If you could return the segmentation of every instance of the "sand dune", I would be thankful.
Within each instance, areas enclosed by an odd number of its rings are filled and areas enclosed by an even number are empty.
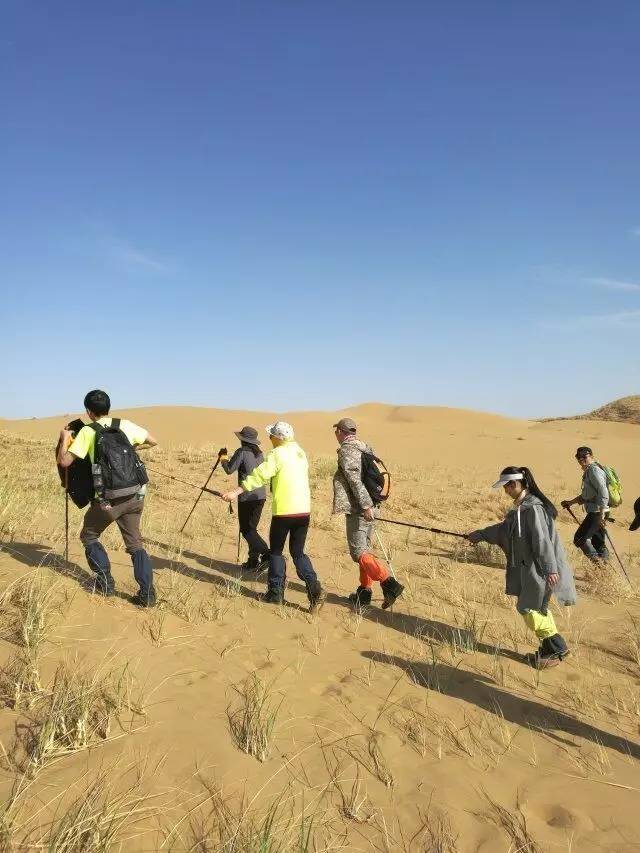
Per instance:
[[[370,403],[338,412],[263,413],[184,407],[150,407],[117,412],[151,428],[162,444],[147,455],[148,467],[201,483],[219,445],[236,446],[233,431],[248,422],[260,428],[279,415],[291,421],[312,459],[313,522],[308,549],[330,595],[319,617],[306,614],[304,590],[291,573],[286,608],[274,610],[258,601],[265,581],[241,572],[236,564],[236,522],[220,501],[205,495],[183,536],[177,533],[195,497],[190,489],[153,474],[142,526],[155,567],[161,605],[155,612],[138,612],[124,596],[134,590],[130,561],[114,529],[105,535],[120,596],[106,601],[91,594],[91,579],[77,535],[83,515],[72,506],[70,564],[62,560],[64,503],[50,454],[59,428],[70,416],[0,423],[0,590],[0,594],[1,740],[8,754],[0,778],[8,792],[26,767],[34,777],[9,810],[8,834],[20,850],[50,837],[57,821],[106,766],[117,791],[127,787],[126,767],[142,774],[135,790],[155,797],[141,817],[125,819],[118,841],[124,851],[223,849],[214,829],[222,820],[203,791],[202,778],[222,788],[234,815],[243,789],[250,805],[236,829],[246,837],[251,820],[262,821],[279,797],[288,805],[275,822],[283,850],[299,852],[300,814],[313,815],[316,850],[488,853],[511,850],[626,853],[640,845],[640,824],[636,807],[640,761],[640,535],[628,532],[632,500],[640,493],[637,425],[589,420],[534,422],[463,410]],[[345,549],[342,520],[330,517],[333,422],[348,413],[391,468],[394,491],[383,511],[393,517],[465,531],[501,517],[507,505],[489,486],[502,465],[528,464],[553,500],[576,494],[581,475],[573,457],[577,444],[591,444],[600,458],[618,468],[626,497],[610,529],[635,585],[630,590],[614,565],[595,573],[572,548],[573,521],[563,512],[558,525],[578,578],[579,607],[555,615],[571,646],[572,657],[556,669],[537,674],[521,658],[535,644],[503,593],[503,557],[450,539],[380,526],[406,593],[392,611],[381,611],[379,592],[362,618],[344,604],[358,577]],[[113,715],[108,734],[92,733],[86,746],[51,747],[36,769],[26,760],[41,728],[57,665],[67,660],[76,675],[98,673],[98,685],[117,683],[144,695],[139,716],[126,703]],[[16,662],[25,651],[14,618],[26,619],[25,586],[39,565],[44,590],[53,590],[55,607],[35,661],[43,691],[15,700]],[[279,710],[269,753],[262,763],[238,747],[231,722],[248,679],[259,678]],[[208,845],[195,846],[197,833],[207,831]],[[214,487],[231,482],[218,471]]]

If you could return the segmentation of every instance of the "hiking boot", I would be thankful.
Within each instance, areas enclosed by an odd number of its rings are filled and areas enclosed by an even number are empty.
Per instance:
[[[269,553],[251,557],[240,566],[243,571],[251,571],[260,574],[268,568],[269,562]]]
[[[540,648],[532,657],[531,663],[535,668],[542,669],[548,668],[556,666],[570,654],[569,650],[564,639],[559,633],[542,641]]]
[[[392,606],[398,598],[402,595],[404,588],[394,577],[390,577],[381,583],[381,587],[383,592],[384,600],[381,608],[386,609]]]
[[[307,585],[307,593],[310,604],[309,613],[317,613],[322,607],[326,598],[326,594],[319,581],[314,582],[314,583]]]
[[[282,589],[268,589],[261,597],[262,602],[272,604],[284,604],[284,594]]]
[[[142,608],[151,608],[155,607],[157,602],[155,589],[151,588],[146,594],[140,591],[135,595],[130,598],[131,603]]]
[[[372,598],[372,592],[371,588],[359,586],[356,591],[348,596],[349,601],[355,609],[359,609],[370,606]]]

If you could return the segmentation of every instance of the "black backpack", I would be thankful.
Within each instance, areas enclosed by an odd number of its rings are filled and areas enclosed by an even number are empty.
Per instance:
[[[96,431],[94,461],[92,468],[94,489],[99,500],[104,501],[136,494],[148,481],[148,477],[144,465],[138,456],[125,433],[120,428],[120,419],[113,417],[111,425],[107,427],[95,422],[89,424]]]
[[[361,454],[361,478],[364,486],[371,498],[375,507],[388,498],[390,490],[390,475],[381,459],[380,459],[371,452],[363,451]]]
[[[70,498],[78,508],[83,508],[89,504],[94,495],[94,487],[90,460],[88,455],[85,459],[75,458],[71,465],[66,468],[57,465],[61,485],[67,489]],[[68,424],[66,428],[70,430],[74,438],[85,425],[81,420],[77,419]],[[56,457],[59,450],[60,440],[56,448]]]

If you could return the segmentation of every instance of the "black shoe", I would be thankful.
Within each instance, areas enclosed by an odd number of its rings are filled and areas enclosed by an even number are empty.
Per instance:
[[[268,553],[265,555],[261,555],[254,564],[251,568],[257,575],[261,574],[268,569],[269,565],[269,555]]]
[[[250,557],[245,563],[241,564],[241,569],[244,571],[251,571],[260,574],[268,568],[269,562],[269,554]]]
[[[326,594],[318,580],[315,583],[307,585],[307,593],[310,604],[309,613],[317,613],[322,607],[326,598]]]
[[[564,639],[559,633],[542,641],[540,648],[535,654],[531,656],[530,662],[535,668],[542,669],[549,668],[557,665],[569,655],[570,651]]]
[[[381,608],[386,609],[392,606],[398,598],[402,595],[404,588],[394,577],[390,577],[380,584],[383,591],[384,600]]]
[[[354,608],[358,609],[370,606],[372,598],[372,591],[370,588],[359,586],[356,591],[348,596],[348,599]]]
[[[284,592],[280,589],[270,589],[261,596],[261,600],[265,603],[274,604],[284,604]]]
[[[152,588],[148,593],[144,594],[140,591],[135,595],[130,598],[131,603],[142,608],[151,608],[155,607],[157,602],[155,589]]]

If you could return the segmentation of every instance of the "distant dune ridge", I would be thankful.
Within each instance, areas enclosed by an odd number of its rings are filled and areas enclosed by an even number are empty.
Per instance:
[[[560,417],[554,417],[541,419],[541,422],[563,421],[576,420],[591,420],[608,421],[620,423],[635,424],[640,424],[640,395],[631,395],[610,402],[586,414]]]
[[[603,406],[582,417],[589,419],[593,419],[614,421],[640,424],[640,395],[633,395],[618,399]]]

